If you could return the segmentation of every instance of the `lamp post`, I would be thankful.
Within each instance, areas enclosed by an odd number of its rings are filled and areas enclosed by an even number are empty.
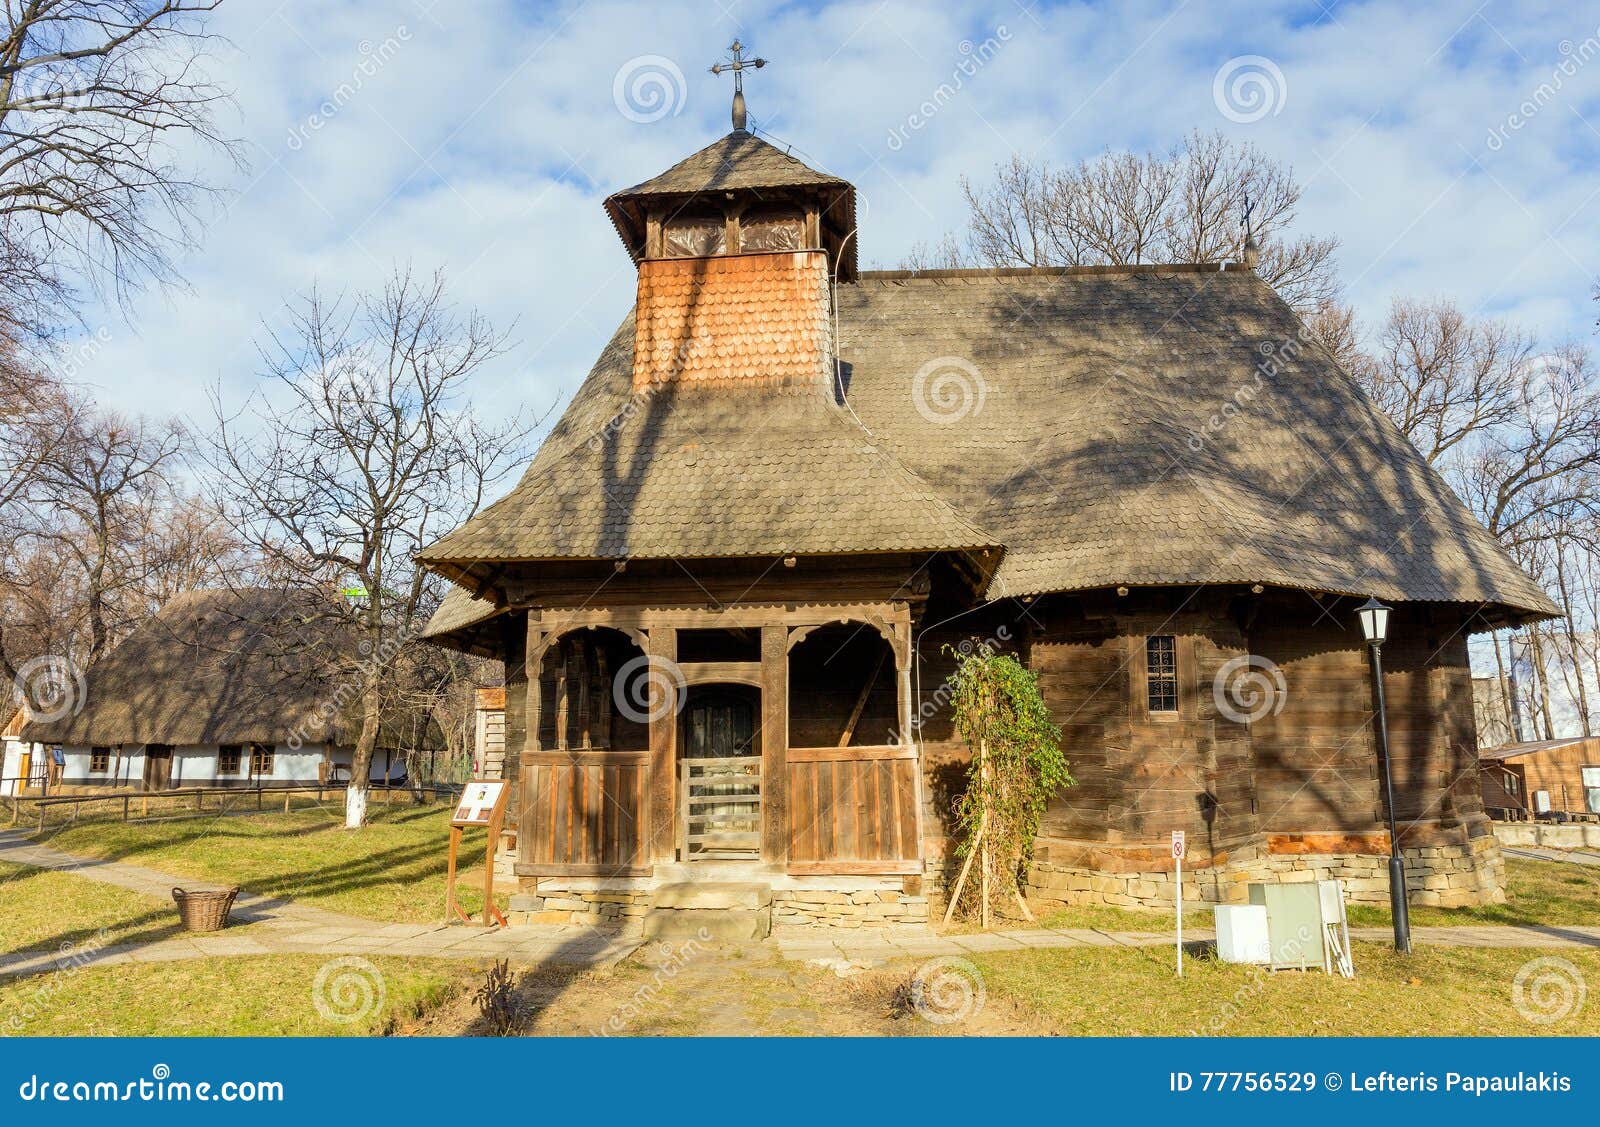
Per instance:
[[[1381,649],[1386,637],[1390,608],[1372,597],[1357,610],[1362,630],[1369,647],[1379,748],[1383,772],[1388,823],[1391,842],[1389,865],[1390,895],[1395,947],[1398,952],[1410,954],[1411,950],[1405,872],[1397,830],[1382,670]]]

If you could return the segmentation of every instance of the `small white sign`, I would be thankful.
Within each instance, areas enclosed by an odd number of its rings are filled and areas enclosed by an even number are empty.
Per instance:
[[[505,785],[504,781],[475,781],[467,784],[452,820],[453,825],[464,826],[487,826],[500,802]]]
[[[1181,860],[1185,857],[1186,849],[1186,832],[1181,830],[1174,830],[1171,834],[1171,847],[1173,859]]]

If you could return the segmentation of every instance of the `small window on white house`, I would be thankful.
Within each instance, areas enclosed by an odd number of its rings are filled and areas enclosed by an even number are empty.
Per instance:
[[[1148,711],[1152,713],[1170,713],[1178,711],[1178,689],[1176,640],[1174,636],[1149,636],[1146,643],[1146,678]]]
[[[111,750],[109,746],[95,746],[90,749],[89,767],[90,773],[101,774],[106,773],[110,770]]]
[[[242,761],[242,750],[240,745],[220,745],[218,752],[218,762],[217,771],[218,775],[239,775]]]
[[[274,749],[269,745],[251,744],[251,775],[258,778],[272,775],[274,768]]]

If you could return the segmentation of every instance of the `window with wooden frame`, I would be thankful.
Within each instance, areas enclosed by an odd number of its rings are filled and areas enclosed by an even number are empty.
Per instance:
[[[240,745],[220,745],[218,752],[217,775],[239,775],[242,761],[242,749]]]
[[[268,745],[252,744],[250,752],[250,772],[252,777],[260,778],[272,775],[274,768],[274,748]]]
[[[717,256],[728,252],[726,219],[720,215],[682,215],[668,220],[664,227],[663,247],[665,258]]]
[[[805,239],[805,218],[799,211],[791,209],[762,209],[747,213],[740,218],[740,252],[789,251],[801,249]]]
[[[1178,707],[1177,647],[1175,637],[1170,635],[1154,635],[1146,638],[1146,684],[1147,708],[1150,713],[1177,713]]]
[[[89,769],[91,773],[101,774],[109,772],[111,759],[111,748],[106,746],[95,746],[90,748]]]

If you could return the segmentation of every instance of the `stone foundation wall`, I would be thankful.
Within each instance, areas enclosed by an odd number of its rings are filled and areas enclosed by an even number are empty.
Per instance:
[[[837,892],[808,889],[775,889],[773,893],[773,921],[775,925],[814,925],[847,928],[871,928],[902,924],[925,924],[929,920],[928,896],[892,890]]]
[[[544,894],[522,893],[511,896],[507,921],[512,926],[532,924],[572,924],[619,929],[625,933],[642,931],[643,918],[650,908],[652,893],[646,890],[611,891],[603,890],[568,890]]]
[[[1184,901],[1200,903],[1245,903],[1250,882],[1289,882],[1334,879],[1342,880],[1349,903],[1388,904],[1388,856],[1375,854],[1276,854],[1259,847],[1231,851],[1224,863],[1184,871]],[[1504,864],[1494,837],[1486,835],[1463,845],[1439,845],[1404,849],[1409,901],[1413,906],[1458,907],[1504,902]],[[1104,905],[1151,909],[1170,908],[1174,901],[1172,869],[1126,872],[1112,872],[1036,860],[1030,870],[1027,891],[1028,898],[1074,906]]]
[[[1500,844],[1510,846],[1530,846],[1563,849],[1592,849],[1600,847],[1600,823],[1570,823],[1554,824],[1534,822],[1497,822],[1493,823],[1493,832]]]

